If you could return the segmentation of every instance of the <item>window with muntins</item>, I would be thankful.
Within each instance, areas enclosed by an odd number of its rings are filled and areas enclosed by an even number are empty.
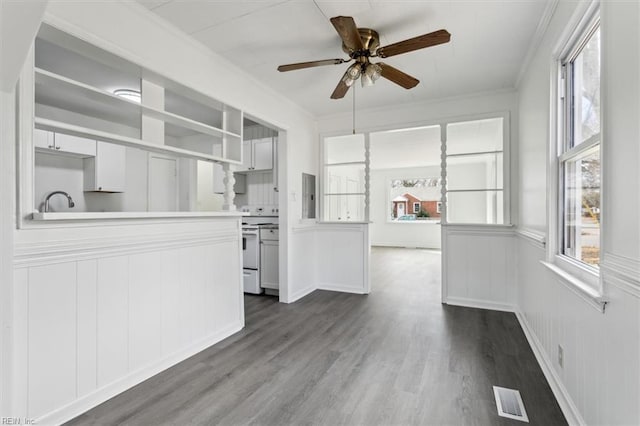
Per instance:
[[[505,224],[504,172],[505,168],[504,153],[505,117],[490,118],[446,124],[446,217],[448,223],[475,224]]]
[[[600,213],[601,191],[601,104],[600,91],[601,57],[600,29],[598,20],[594,18],[593,22],[577,37],[561,61],[561,74],[559,95],[561,108],[560,112],[561,136],[558,145],[559,206],[558,213],[559,235],[558,248],[559,254],[590,268],[598,268],[600,260]]]
[[[323,220],[330,222],[360,222],[365,220],[365,137],[362,133],[344,136],[326,137],[323,144],[324,173],[323,192]]]

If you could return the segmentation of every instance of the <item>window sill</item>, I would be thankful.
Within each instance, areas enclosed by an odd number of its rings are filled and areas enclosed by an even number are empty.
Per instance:
[[[566,287],[576,294],[601,313],[605,313],[605,307],[609,300],[599,291],[586,282],[573,275],[556,264],[544,261],[541,261],[541,264],[554,273]]]

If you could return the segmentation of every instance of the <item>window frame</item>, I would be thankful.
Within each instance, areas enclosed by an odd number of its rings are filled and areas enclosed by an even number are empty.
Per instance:
[[[413,212],[411,213],[419,213],[421,209],[421,203],[419,202],[413,202]],[[416,206],[418,207],[416,210]]]
[[[600,10],[598,1],[587,2],[577,10],[572,23],[567,28],[571,29],[557,45],[552,58],[551,103],[550,142],[548,176],[549,187],[548,196],[548,241],[545,265],[559,276],[563,282],[575,288],[590,301],[595,301],[599,308],[603,300],[603,286],[599,268],[570,256],[564,254],[564,228],[565,198],[564,189],[565,182],[564,173],[564,165],[568,161],[575,159],[597,146],[600,148],[600,189],[600,262],[603,254],[603,192],[604,162],[603,149],[604,143],[602,135],[604,113],[600,112],[600,133],[575,146],[571,146],[571,130],[567,123],[574,118],[570,109],[570,103],[564,100],[570,97],[569,86],[573,82],[567,77],[566,65],[575,59],[600,25]],[[604,97],[602,85],[600,91],[600,100]],[[603,45],[601,31],[601,47]]]
[[[337,132],[333,133],[320,135],[320,186],[320,194],[317,198],[319,211],[317,223],[350,224],[356,224],[369,223],[370,212],[369,209],[369,192],[368,185],[370,177],[369,162],[369,132],[348,133]],[[330,192],[326,184],[326,180],[329,174],[327,169],[338,166],[363,166],[364,172],[364,192]],[[332,163],[328,162],[327,140],[331,139],[351,136],[362,135],[364,139],[364,149],[362,161],[351,161]],[[327,196],[354,196],[363,197],[362,214],[363,216],[361,220],[327,220],[325,210]]]
[[[443,160],[445,163],[445,176],[448,175],[447,167],[448,165],[447,158],[462,155],[486,154],[487,152],[480,151],[472,153],[458,154],[448,154],[446,148],[449,125],[454,124],[484,120],[502,118],[502,122],[503,138],[501,151],[494,151],[502,153],[502,189],[483,189],[479,192],[501,192],[503,196],[502,206],[503,224],[487,223],[448,222],[448,215],[447,194],[459,192],[478,192],[478,190],[448,190],[446,179],[442,186],[443,193],[441,203],[441,220],[443,224],[454,225],[475,226],[507,227],[512,226],[511,209],[511,133],[510,113],[508,111],[500,112],[480,114],[476,114],[445,121],[442,122],[443,156]]]

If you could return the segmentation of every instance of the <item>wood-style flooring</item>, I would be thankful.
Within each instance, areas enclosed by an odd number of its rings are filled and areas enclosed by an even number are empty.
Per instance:
[[[373,248],[371,261],[372,293],[367,296],[318,291],[291,305],[279,304],[273,297],[245,296],[246,328],[235,335],[91,410],[69,423],[73,425],[485,425],[520,425],[524,423],[497,416],[492,385],[520,389],[531,424],[544,425],[562,425],[566,423],[514,314],[442,305],[440,301],[440,254],[434,251],[386,248]]]

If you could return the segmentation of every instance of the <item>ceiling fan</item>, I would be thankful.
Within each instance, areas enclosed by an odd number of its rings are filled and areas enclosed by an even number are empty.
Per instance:
[[[391,66],[381,62],[375,63],[370,62],[370,58],[378,57],[385,58],[429,47],[449,42],[451,36],[449,32],[443,29],[422,35],[386,46],[380,48],[379,37],[377,31],[367,28],[358,28],[352,17],[339,16],[329,19],[342,39],[342,49],[349,55],[349,59],[331,59],[282,65],[278,67],[278,71],[282,72],[327,65],[335,65],[355,61],[346,71],[331,96],[332,100],[343,98],[355,81],[360,77],[362,86],[371,86],[378,78],[383,77],[397,84],[406,89],[411,89],[419,83],[417,79]]]

